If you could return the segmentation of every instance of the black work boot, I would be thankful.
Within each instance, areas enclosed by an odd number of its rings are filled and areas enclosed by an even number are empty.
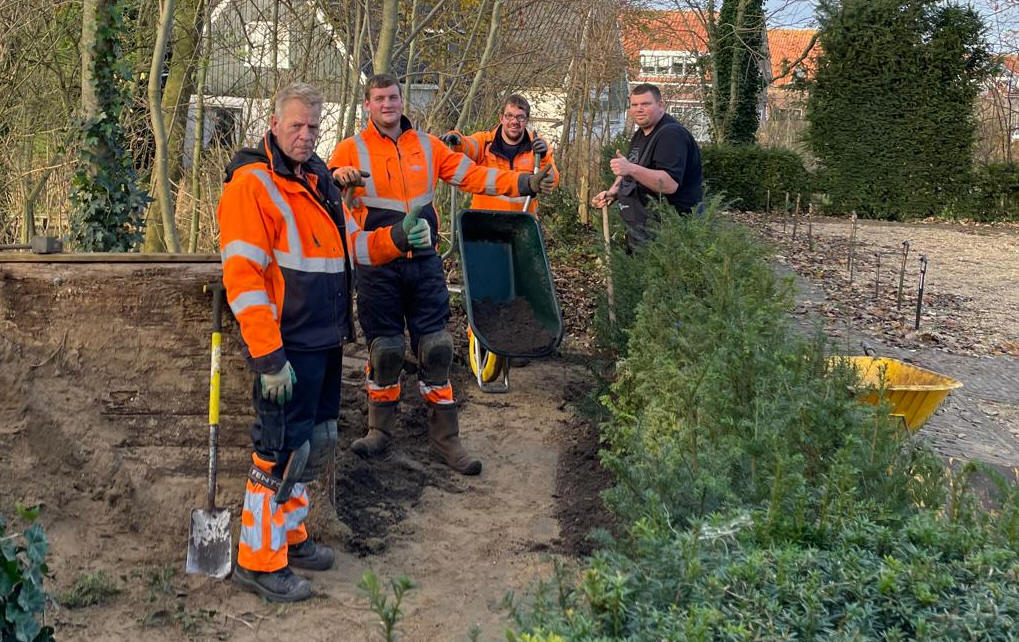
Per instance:
[[[309,538],[298,544],[288,546],[288,562],[290,566],[303,569],[321,571],[330,569],[333,565],[335,557],[333,549],[325,545],[317,544]]]
[[[311,584],[307,579],[297,576],[287,567],[271,572],[261,572],[249,570],[236,566],[233,573],[233,580],[245,589],[260,595],[273,602],[295,602],[307,599],[312,596]]]
[[[454,404],[428,404],[429,442],[434,451],[453,469],[465,475],[478,475],[482,468],[482,462],[468,453],[459,439],[458,418],[458,410]]]
[[[354,441],[351,445],[351,450],[363,458],[372,457],[380,454],[388,448],[391,442],[392,434],[396,419],[397,402],[382,403],[368,402],[368,431],[366,435]]]

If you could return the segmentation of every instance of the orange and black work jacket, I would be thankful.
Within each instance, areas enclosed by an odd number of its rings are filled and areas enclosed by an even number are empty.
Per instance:
[[[350,166],[370,173],[363,186],[355,189],[351,215],[363,231],[372,231],[391,226],[399,227],[405,215],[420,207],[419,216],[427,220],[431,228],[433,246],[437,240],[438,220],[433,204],[435,186],[440,179],[469,192],[516,197],[530,193],[527,173],[511,172],[479,166],[462,153],[452,151],[435,136],[413,129],[405,115],[401,120],[402,131],[397,140],[382,134],[370,119],[366,128],[359,133],[338,143],[329,161],[329,169]],[[367,250],[366,241],[355,240],[352,250],[355,262],[360,265],[377,265],[381,262]],[[401,238],[402,230],[391,233],[394,238]]]
[[[302,164],[303,176],[298,177],[288,166],[271,133],[266,134],[259,148],[240,150],[230,162],[217,212],[224,282],[230,307],[238,321],[255,373],[278,372],[287,360],[285,349],[316,350],[336,347],[353,336],[350,264],[346,247],[355,244],[365,247],[377,261],[402,255],[389,235],[366,234],[352,220],[345,220],[338,191],[323,161],[316,154]]]
[[[454,150],[463,153],[478,164],[499,169],[520,171],[530,173],[534,171],[536,155],[533,151],[531,134],[525,130],[519,147],[514,148],[506,144],[499,125],[495,130],[482,131],[466,136],[457,132],[462,141]],[[507,211],[522,211],[526,196],[517,197],[500,195],[475,194],[470,205],[471,209],[481,209]],[[551,165],[551,175],[558,187],[560,177],[549,147],[549,152],[541,159],[539,170]],[[537,200],[533,197],[528,206],[528,212],[535,215],[537,211]]]

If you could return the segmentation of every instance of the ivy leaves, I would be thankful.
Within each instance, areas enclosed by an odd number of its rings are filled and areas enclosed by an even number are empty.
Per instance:
[[[44,576],[48,570],[45,560],[48,550],[48,540],[40,524],[33,524],[22,533],[7,534],[7,521],[0,515],[0,611],[2,615],[0,622],[0,639],[22,642],[48,642],[53,640],[51,627],[40,625],[39,620],[45,609],[47,597],[43,587]],[[31,522],[38,516],[39,508],[27,508],[18,504],[17,510],[22,519]]]

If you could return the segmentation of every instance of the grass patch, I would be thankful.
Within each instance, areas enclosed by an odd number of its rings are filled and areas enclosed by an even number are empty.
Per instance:
[[[122,591],[106,571],[100,570],[93,572],[87,572],[80,574],[71,588],[58,596],[58,602],[67,608],[73,609],[104,604],[116,595]]]

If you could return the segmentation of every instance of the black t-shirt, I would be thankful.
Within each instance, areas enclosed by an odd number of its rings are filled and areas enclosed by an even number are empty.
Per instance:
[[[690,132],[672,116],[666,113],[647,136],[639,127],[632,137],[628,157],[631,162],[640,164],[650,169],[665,170],[680,186],[675,193],[665,195],[666,199],[680,212],[690,211],[703,199],[702,184],[702,165],[699,147]],[[650,195],[659,193],[636,182],[634,195],[638,197],[642,205],[646,205]],[[629,177],[620,186],[621,193],[625,192]],[[643,153],[650,141],[651,147],[648,154]]]

